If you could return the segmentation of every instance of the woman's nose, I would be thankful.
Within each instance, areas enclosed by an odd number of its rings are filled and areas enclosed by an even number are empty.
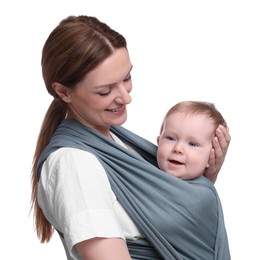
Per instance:
[[[125,86],[122,85],[121,87],[120,85],[117,96],[115,100],[119,103],[125,104],[129,104],[132,100],[132,99],[129,93],[130,93],[130,89],[129,91]]]

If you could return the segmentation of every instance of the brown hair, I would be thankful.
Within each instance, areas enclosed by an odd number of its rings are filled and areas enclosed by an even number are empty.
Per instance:
[[[215,131],[219,125],[223,125],[223,126],[227,127],[227,124],[221,113],[217,110],[215,105],[212,103],[200,101],[183,101],[176,104],[172,107],[169,110],[166,114],[160,129],[160,133],[162,132],[165,120],[168,116],[176,112],[184,112],[190,115],[198,114],[202,114],[206,115],[213,120],[215,127]]]
[[[85,76],[99,64],[111,55],[115,49],[122,48],[127,48],[126,40],[122,35],[112,29],[107,25],[94,17],[86,16],[70,16],[60,22],[58,26],[51,32],[43,47],[41,63],[43,77],[47,90],[54,98],[48,109],[44,118],[38,138],[34,155],[31,179],[32,184],[31,205],[31,210],[34,209],[34,219],[37,235],[41,242],[47,242],[51,239],[54,229],[47,220],[38,204],[37,193],[38,185],[37,170],[37,166],[40,155],[49,142],[56,129],[66,116],[67,110],[66,104],[56,94],[52,86],[53,82],[57,82],[69,88],[74,88],[76,84],[82,80]]]

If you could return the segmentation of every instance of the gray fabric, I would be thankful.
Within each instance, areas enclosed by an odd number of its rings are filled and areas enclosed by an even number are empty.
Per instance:
[[[137,151],[143,158],[130,150],[128,150],[97,132],[73,120],[65,120],[57,130],[48,146],[42,153],[38,166],[38,178],[39,178],[42,165],[51,152],[62,147],[72,147],[88,151],[94,154],[102,164],[106,171],[112,188],[119,201],[147,239],[141,248],[141,241],[128,243],[130,253],[133,259],[165,259],[222,260],[229,260],[230,256],[221,203],[214,187],[208,179],[202,177],[189,181],[184,181],[165,173],[157,168],[156,159],[156,151],[157,147],[153,144],[122,127],[116,127],[110,128],[122,141]],[[148,254],[152,254],[152,258],[142,258],[147,246]],[[160,257],[156,257],[159,252]],[[151,252],[155,249],[155,253]]]

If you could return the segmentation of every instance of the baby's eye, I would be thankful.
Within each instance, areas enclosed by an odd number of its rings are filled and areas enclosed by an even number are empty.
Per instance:
[[[166,136],[166,140],[167,139],[171,141],[174,141],[176,139],[174,137],[170,136]]]
[[[198,143],[194,142],[189,142],[189,145],[193,147],[198,147],[200,145]]]

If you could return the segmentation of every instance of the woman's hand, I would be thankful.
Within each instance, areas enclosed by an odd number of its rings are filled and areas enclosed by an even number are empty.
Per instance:
[[[210,154],[209,162],[209,166],[210,167],[205,170],[204,176],[208,178],[213,182],[211,183],[215,183],[218,174],[222,166],[226,156],[229,144],[230,144],[231,138],[230,134],[229,133],[229,129],[224,127],[225,126],[220,125],[216,130],[216,135],[213,140],[213,147]]]

